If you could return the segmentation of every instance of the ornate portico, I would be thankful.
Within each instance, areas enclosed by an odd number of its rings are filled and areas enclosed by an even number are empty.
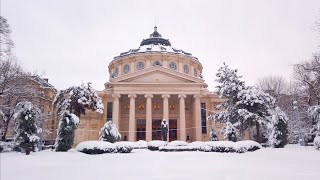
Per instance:
[[[154,32],[148,38],[143,40],[138,49],[132,49],[119,55],[112,60],[108,67],[110,76],[109,82],[105,83],[105,89],[98,94],[102,97],[105,107],[104,113],[99,122],[101,127],[107,120],[111,120],[118,125],[123,140],[135,141],[138,140],[161,140],[160,126],[162,119],[166,119],[169,126],[169,135],[168,140],[198,141],[203,140],[209,140],[209,127],[220,128],[218,125],[206,120],[208,116],[216,111],[214,107],[222,101],[217,95],[208,91],[207,86],[202,77],[202,65],[198,59],[191,54],[181,50],[172,47],[170,42],[162,37],[155,26]],[[89,125],[85,125],[90,128],[93,123],[88,121]],[[91,139],[91,137],[87,137],[84,139]],[[92,127],[92,135],[94,130]]]

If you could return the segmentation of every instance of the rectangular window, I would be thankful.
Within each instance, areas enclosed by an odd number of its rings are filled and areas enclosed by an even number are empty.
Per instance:
[[[202,130],[202,134],[207,134],[207,125],[206,110],[206,103],[201,103],[201,118]]]
[[[107,102],[107,121],[112,121],[112,114],[113,106],[112,102]]]

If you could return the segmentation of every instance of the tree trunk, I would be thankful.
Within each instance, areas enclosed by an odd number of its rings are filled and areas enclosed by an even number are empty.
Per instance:
[[[25,151],[27,156],[28,155],[30,154],[30,149],[28,148],[27,147]]]
[[[1,141],[5,141],[4,142],[6,141],[6,137],[9,124],[9,120],[8,119],[5,123],[4,121],[3,133],[2,131]]]
[[[262,139],[260,129],[260,125],[257,121],[256,124],[256,132],[257,142],[260,143],[262,142]]]

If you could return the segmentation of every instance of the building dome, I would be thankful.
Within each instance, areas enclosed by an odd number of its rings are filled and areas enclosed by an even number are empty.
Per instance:
[[[118,59],[118,58],[134,54],[149,53],[165,53],[176,54],[190,57],[196,60],[197,60],[197,58],[193,56],[192,55],[192,54],[176,48],[173,48],[169,40],[162,37],[162,36],[158,31],[156,25],[154,28],[154,32],[151,34],[150,34],[149,38],[145,39],[144,38],[140,44],[139,48],[135,49],[131,49],[128,51],[122,53],[118,56],[114,57],[114,60]]]

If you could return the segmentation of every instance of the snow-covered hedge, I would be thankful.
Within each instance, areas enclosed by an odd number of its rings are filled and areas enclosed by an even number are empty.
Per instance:
[[[167,145],[167,142],[165,141],[155,140],[153,141],[149,141],[147,145],[148,149],[152,151],[156,151],[159,150],[159,147]]]
[[[117,142],[115,143],[117,150],[118,153],[130,153],[133,149],[132,143],[133,145],[133,143],[125,141],[121,141],[123,142]]]
[[[103,141],[85,141],[80,143],[76,146],[76,150],[80,152],[82,152],[86,154],[95,154],[112,153],[117,152],[117,148],[116,144],[111,143]]]
[[[87,154],[94,154],[113,153],[130,153],[133,149],[132,143],[130,142],[123,142],[125,141],[120,142],[112,143],[104,141],[85,141],[80,143],[76,146],[76,150]]]
[[[0,141],[0,153],[3,152],[9,152],[13,150],[14,148],[14,143],[12,142],[6,142]]]
[[[136,149],[147,149],[148,145],[148,143],[146,141],[140,140],[139,141],[133,142],[132,143],[133,148]]]
[[[314,145],[318,151],[319,149],[320,151],[320,136],[318,136],[314,138]]]
[[[175,146],[173,147],[180,146],[188,146],[188,143],[184,141],[172,141],[168,143],[167,146]]]
[[[189,144],[185,142],[170,142],[169,144],[162,146],[158,147],[159,151],[168,152],[192,151],[215,152],[232,152],[243,153],[249,151],[254,151],[262,148],[262,146],[258,143],[253,141],[247,140],[249,141],[241,141],[237,142],[227,141],[214,141],[204,142],[196,141],[198,142],[193,142]]]
[[[262,146],[258,143],[254,141],[248,140],[244,141],[240,141],[236,142],[228,141],[218,141],[206,142],[206,144],[200,147],[200,150],[206,152],[232,152],[243,153],[249,151],[254,151],[262,148]]]

